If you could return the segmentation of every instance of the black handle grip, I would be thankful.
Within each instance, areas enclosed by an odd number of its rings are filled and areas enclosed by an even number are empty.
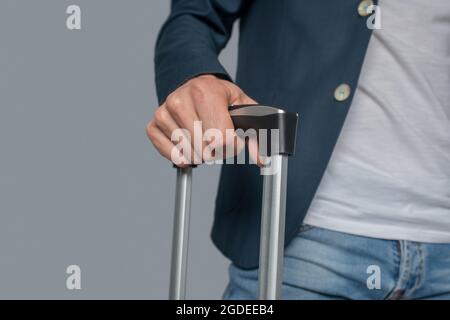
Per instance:
[[[230,115],[234,125],[235,129],[243,129],[241,130],[255,129],[257,132],[261,129],[267,129],[268,131],[267,155],[271,155],[272,151],[270,135],[270,129],[279,129],[278,154],[294,155],[295,149],[297,131],[298,113],[288,112],[282,109],[270,106],[255,104],[251,105],[237,105],[229,107]]]

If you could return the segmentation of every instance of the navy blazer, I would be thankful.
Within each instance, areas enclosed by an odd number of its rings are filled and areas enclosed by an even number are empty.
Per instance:
[[[231,77],[217,59],[230,37],[234,20],[240,18],[240,32],[237,75],[234,82],[261,104],[279,106],[299,113],[299,127],[297,139],[296,155],[289,160],[286,218],[286,244],[295,236],[305,216],[328,163],[351,103],[363,62],[371,33],[366,24],[367,18],[357,13],[360,0],[183,0],[173,0],[170,15],[161,30],[156,45],[155,60],[156,82],[159,101],[163,102],[170,93],[187,80],[201,74],[215,74],[231,81]],[[237,265],[243,268],[253,268],[258,266],[262,179],[255,165],[223,165],[217,198],[212,238],[217,247]],[[335,88],[344,82],[352,88],[349,98],[338,102],[334,97]]]

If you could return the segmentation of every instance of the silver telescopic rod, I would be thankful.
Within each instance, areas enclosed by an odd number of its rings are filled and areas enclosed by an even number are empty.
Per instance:
[[[172,247],[171,268],[170,278],[169,299],[172,300],[181,300],[185,299],[186,285],[187,265],[189,233],[189,226],[191,199],[192,168],[177,168],[176,194],[175,203],[175,209],[173,233]]]
[[[266,170],[264,173],[263,190],[262,219],[261,224],[260,249],[259,276],[259,299],[266,300],[273,300],[281,298],[281,291],[283,268],[284,244],[285,222],[286,191],[287,185],[287,172],[288,160],[287,155],[273,155],[271,158],[270,170],[268,173],[266,167],[260,170]]]

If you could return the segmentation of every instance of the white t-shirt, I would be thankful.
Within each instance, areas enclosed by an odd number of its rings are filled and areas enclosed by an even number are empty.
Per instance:
[[[305,223],[333,230],[371,237],[438,243],[450,243],[450,0],[412,0],[406,1],[380,0],[382,30],[375,30],[371,39],[354,99],[331,159],[305,219]]]

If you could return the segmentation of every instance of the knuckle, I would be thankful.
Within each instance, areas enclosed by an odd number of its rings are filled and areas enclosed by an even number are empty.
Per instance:
[[[156,123],[159,124],[160,124],[165,122],[167,118],[166,111],[161,107],[160,107],[155,111],[154,118]]]
[[[178,112],[182,109],[183,101],[179,94],[175,93],[173,93],[168,96],[166,100],[166,104],[168,109],[174,112]]]
[[[146,130],[147,136],[151,139],[149,140],[154,140],[155,136],[155,129],[154,122],[152,121],[147,125]]]
[[[206,80],[202,79],[197,82],[193,83],[189,88],[190,90],[190,94],[193,99],[193,100],[197,102],[202,101],[205,99],[205,95],[207,90],[206,85],[204,82]]]

